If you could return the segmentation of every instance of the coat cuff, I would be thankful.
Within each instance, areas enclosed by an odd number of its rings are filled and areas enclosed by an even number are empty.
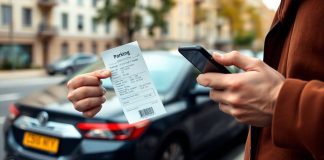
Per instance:
[[[273,142],[276,146],[281,147],[286,147],[299,149],[304,148],[300,144],[299,139],[296,134],[298,126],[298,115],[299,105],[301,94],[307,82],[299,80],[293,79],[286,79],[279,93],[278,99],[276,103],[272,124],[272,134]]]

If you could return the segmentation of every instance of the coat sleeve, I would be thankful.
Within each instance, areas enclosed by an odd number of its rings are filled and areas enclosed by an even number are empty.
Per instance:
[[[291,148],[312,153],[314,159],[324,159],[324,82],[315,80],[309,81],[305,81],[294,79],[286,79],[283,86],[280,91],[274,114],[272,126],[272,130],[273,142],[276,146],[286,148]]]

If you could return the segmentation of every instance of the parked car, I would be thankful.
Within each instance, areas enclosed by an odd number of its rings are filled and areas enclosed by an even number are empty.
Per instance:
[[[251,50],[249,49],[243,49],[239,50],[240,54],[250,57],[255,57],[255,53]]]
[[[256,53],[256,58],[261,59],[259,60],[263,60],[264,56],[264,51],[260,51]]]
[[[164,51],[151,51],[143,54],[145,60],[149,69],[151,76],[167,112],[163,115],[152,119],[133,124],[128,124],[109,79],[103,80],[103,85],[107,90],[106,96],[107,100],[98,114],[93,118],[84,118],[80,112],[75,110],[73,106],[66,98],[67,94],[66,81],[50,87],[44,91],[36,92],[18,101],[10,107],[10,115],[6,118],[4,130],[5,140],[6,159],[43,160],[52,160],[56,159],[73,160],[93,159],[98,160],[108,160],[112,159],[119,160],[184,160],[198,157],[218,148],[223,148],[225,143],[232,141],[246,129],[245,125],[240,124],[233,118],[220,111],[217,103],[209,99],[209,89],[196,84],[197,71],[183,57]],[[76,75],[100,69],[104,67],[102,62],[98,62],[80,71]]]
[[[97,61],[97,57],[94,55],[78,54],[74,54],[76,55],[65,57],[63,58],[58,60],[51,64],[46,67],[46,70],[49,75],[53,75],[57,73],[62,73],[66,75],[70,75],[75,72],[90,64],[91,64]]]

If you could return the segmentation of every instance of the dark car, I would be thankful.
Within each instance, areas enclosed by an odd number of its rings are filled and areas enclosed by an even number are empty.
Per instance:
[[[68,160],[72,159],[79,160],[84,159],[105,160],[113,159],[118,160],[183,160],[198,156],[212,149],[222,148],[226,142],[231,141],[247,127],[238,123],[231,117],[221,112],[216,102],[210,100],[208,96],[209,90],[201,86],[197,86],[196,81],[197,71],[183,57],[163,51],[152,51],[143,54],[150,72],[153,81],[168,113],[158,117],[133,124],[128,124],[118,99],[115,94],[109,79],[103,80],[103,85],[107,90],[106,96],[107,100],[98,114],[93,118],[84,118],[80,112],[76,111],[67,99],[66,81],[51,87],[41,92],[37,92],[22,99],[10,107],[10,114],[5,121],[5,149],[7,153],[7,159],[41,160],[52,159]],[[103,68],[103,62],[97,62],[76,74],[84,73]]]
[[[78,54],[76,54],[72,56],[68,56],[58,60],[53,63],[48,65],[46,68],[46,70],[49,75],[53,75],[58,73],[62,73],[66,75],[70,75],[75,72],[90,64],[91,64],[97,61],[97,57],[94,55]]]

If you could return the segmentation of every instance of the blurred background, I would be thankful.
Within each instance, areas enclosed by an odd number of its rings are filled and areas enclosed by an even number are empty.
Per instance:
[[[41,90],[51,85],[56,84],[65,79],[65,75],[70,75],[82,68],[97,61],[101,52],[116,46],[133,41],[138,41],[142,50],[147,51],[161,50],[166,51],[175,51],[179,45],[202,44],[206,49],[225,51],[238,50],[243,54],[263,59],[263,45],[266,34],[269,29],[280,0],[121,0],[0,0],[0,128],[0,158],[5,154],[3,150],[3,135],[2,126],[5,120],[5,116],[9,114],[8,106],[17,100],[33,92]],[[241,143],[225,154],[223,159],[241,159],[243,154],[243,144]]]

